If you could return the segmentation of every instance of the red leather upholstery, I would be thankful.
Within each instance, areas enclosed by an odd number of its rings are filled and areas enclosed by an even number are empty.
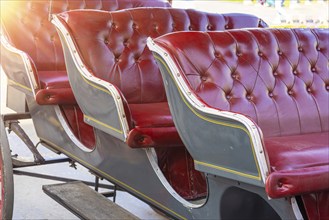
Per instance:
[[[69,87],[68,78],[65,79],[66,71],[63,52],[60,41],[55,28],[49,20],[50,13],[58,13],[69,10],[78,9],[95,9],[109,11],[135,7],[170,7],[170,4],[164,0],[87,0],[89,1],[77,0],[72,1],[62,0],[51,1],[49,0],[23,0],[19,1],[11,0],[5,3],[6,10],[2,10],[2,15],[1,15],[3,27],[11,44],[16,48],[25,52],[30,56],[37,69],[36,77],[40,84],[39,90],[48,89],[50,91],[42,91],[36,98],[37,102],[42,105],[53,104],[76,104]],[[46,87],[49,80],[54,84],[66,85],[66,89],[56,90]]]
[[[329,204],[329,191],[325,191],[321,192],[302,195],[302,199],[305,206],[308,219],[313,220],[317,219],[321,220],[325,220],[329,218],[329,208],[328,210]]]
[[[264,135],[264,146],[269,159],[270,173],[266,182],[266,190],[269,196],[274,198],[328,191],[329,187],[329,52],[329,29],[252,29],[248,30],[232,30],[224,32],[201,32],[179,33],[163,36],[154,41],[165,49],[174,57],[174,61],[180,67],[186,81],[190,87],[204,104],[217,109],[241,113],[251,118],[261,129]],[[315,205],[319,210],[324,210],[323,204],[328,204],[329,197],[320,199],[323,203]],[[318,195],[328,195],[328,193],[321,193]],[[309,201],[306,195],[305,200]]]
[[[67,106],[63,107],[63,111],[76,137],[86,137],[86,140],[81,141],[90,147],[94,146],[93,142],[94,138],[89,137],[92,133],[88,135],[82,135],[84,131],[92,132],[92,128],[88,125],[84,123],[81,117],[82,113],[78,107],[69,83],[66,71],[63,52],[59,37],[54,27],[49,20],[50,13],[58,13],[69,10],[78,9],[94,9],[110,11],[128,8],[149,6],[150,7],[170,7],[170,4],[164,0],[86,0],[76,0],[72,1],[62,0],[57,0],[53,1],[47,0],[9,0],[4,5],[6,10],[1,10],[1,14],[2,28],[11,44],[16,48],[27,53],[36,68],[34,72],[39,86],[36,93],[36,100],[39,105],[76,105],[71,107]],[[75,113],[70,113],[69,108],[73,108]],[[76,120],[77,114],[79,117],[80,121]]]
[[[36,99],[38,104],[43,105],[55,104],[60,105],[77,104],[72,90],[69,83],[67,74],[65,70],[61,71],[39,71],[38,74],[41,89],[36,93]]]
[[[130,104],[129,107],[133,118],[134,128],[130,131],[127,142],[129,146],[134,148],[139,147],[174,147],[183,146],[183,144],[174,125],[167,101],[162,103]]]
[[[258,18],[250,15],[232,14],[215,14],[191,10],[168,8],[143,8],[110,13],[106,12],[90,11],[81,13],[78,11],[60,14],[66,21],[70,28],[71,33],[80,49],[81,56],[87,66],[95,76],[116,85],[121,91],[129,104],[134,103],[156,103],[166,101],[165,93],[162,82],[159,70],[151,53],[146,46],[146,40],[148,36],[155,37],[175,31],[194,30],[221,30],[233,28],[250,27],[256,27],[266,25]],[[79,21],[83,21],[84,27],[75,24]],[[83,38],[77,36],[85,35]]]
[[[95,138],[94,134],[93,127],[90,126],[83,121],[83,116],[82,112],[78,106],[76,105],[62,105],[61,108],[70,127],[72,131],[75,135],[78,140],[86,147],[90,149],[94,149],[95,145]]]
[[[161,77],[159,70],[151,53],[146,47],[146,38],[150,36],[154,37],[175,31],[190,30],[220,30],[232,28],[249,27],[262,27],[266,25],[259,19],[251,15],[232,14],[224,15],[207,13],[193,10],[166,8],[150,8],[146,9],[137,9],[111,13],[95,11],[82,12],[74,11],[60,15],[66,20],[72,35],[80,49],[80,52],[86,65],[92,72],[97,77],[110,82],[118,87],[129,104],[161,103],[166,101],[165,93]],[[166,131],[172,133],[170,136],[172,141],[167,141],[167,146],[180,144],[181,142],[172,126],[172,120],[169,124],[171,128],[167,129],[168,125],[164,124],[163,129],[160,129],[158,121],[155,129],[144,129],[148,134],[143,137],[142,130],[142,126],[137,126],[135,130],[131,131],[127,143],[132,147],[150,147],[161,146],[163,142],[159,140],[164,137],[157,132],[162,132]],[[132,120],[139,120],[134,118],[137,114],[131,108]],[[84,29],[76,23],[83,20]],[[163,111],[164,115],[160,116],[168,118],[168,114]],[[148,119],[144,116],[143,120]],[[143,108],[142,105],[137,108]],[[156,120],[160,120],[159,116]]]
[[[173,123],[169,110],[161,77],[158,67],[151,53],[146,46],[146,40],[148,36],[156,37],[173,31],[190,30],[221,30],[233,28],[267,26],[260,19],[253,16],[237,14],[222,15],[218,14],[213,14],[191,10],[164,8],[146,8],[114,12],[84,11],[71,11],[60,15],[70,31],[73,38],[79,49],[79,53],[88,69],[97,77],[114,84],[122,93],[123,97],[127,100],[132,122],[126,144],[133,148],[156,147],[159,165],[162,171],[175,190],[186,199],[195,199],[206,195],[206,184],[204,176],[195,170],[193,160],[185,149]]]

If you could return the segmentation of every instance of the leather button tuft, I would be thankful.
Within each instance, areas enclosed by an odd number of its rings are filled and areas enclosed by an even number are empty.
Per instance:
[[[212,25],[208,24],[210,25],[207,25],[207,30],[212,30]]]
[[[216,58],[220,58],[220,54],[217,52],[215,52],[214,55]]]
[[[188,30],[189,29],[191,32],[193,30],[192,26],[189,26]]]
[[[312,91],[310,87],[308,87],[307,90],[307,92],[311,93],[311,91]]]
[[[283,55],[283,52],[279,50],[278,53],[280,56]]]
[[[108,39],[105,39],[104,42],[107,46],[109,43]]]
[[[237,51],[236,55],[239,57],[243,56],[241,55],[243,54],[239,51]]]
[[[233,79],[237,79],[238,78],[238,74],[236,73],[232,73],[232,75],[231,75]]]
[[[317,51],[321,51],[321,50],[320,46],[318,46],[316,47]]]
[[[230,95],[226,95],[226,99],[229,100],[233,97]]]
[[[298,48],[299,52],[302,52],[304,50],[302,49],[304,48],[300,47]]]
[[[273,98],[274,96],[275,95],[271,92],[269,92],[269,97]]]
[[[279,75],[278,72],[274,72],[273,74],[274,76],[278,76]]]
[[[293,95],[293,91],[291,90],[289,90],[288,93],[289,95]]]
[[[229,29],[229,25],[227,24],[223,27],[225,27],[225,29]]]
[[[280,189],[283,185],[283,183],[282,182],[278,182],[278,186]]]
[[[262,52],[258,52],[258,54],[261,58],[263,55],[263,53]]]
[[[201,79],[202,81],[206,81],[207,79],[207,77],[206,76],[202,76]]]
[[[252,96],[251,95],[247,95],[246,98],[248,98],[246,99],[250,101],[252,98]]]
[[[329,91],[329,85],[326,85],[326,90]]]
[[[311,70],[312,72],[316,72],[316,68],[314,67],[312,67]]]
[[[293,74],[295,75],[299,75],[298,74],[297,70],[293,70]]]

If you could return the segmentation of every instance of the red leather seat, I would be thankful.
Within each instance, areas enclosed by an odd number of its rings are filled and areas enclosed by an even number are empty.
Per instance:
[[[138,147],[173,147],[184,146],[178,134],[172,119],[168,104],[167,102],[161,102],[159,103],[133,104],[130,104],[129,106],[132,116],[134,127],[130,132],[127,140],[127,144],[131,147],[135,148]]]
[[[266,181],[266,189],[269,196],[273,198],[296,195],[314,192],[328,190],[329,182],[329,132],[322,132],[320,133],[313,133],[290,136],[270,137],[264,138],[264,141],[270,164],[271,172]]]
[[[72,105],[76,104],[76,101],[68,80],[67,72],[65,70],[61,71],[39,71],[38,76],[40,83],[40,88],[36,94],[36,99],[39,105],[48,105],[52,104],[61,105],[68,105],[68,104]]]
[[[185,9],[163,8],[141,8],[109,13],[89,10],[81,11],[71,11],[67,13],[63,13],[58,16],[68,27],[71,36],[79,47],[79,54],[92,75],[106,82],[110,82],[118,88],[127,102],[130,109],[127,118],[139,123],[134,126],[130,126],[130,131],[127,140],[128,145],[132,147],[157,147],[165,145],[168,147],[177,146],[182,143],[169,116],[168,106],[163,102],[167,101],[160,72],[150,52],[146,46],[146,39],[150,36],[155,37],[176,31],[201,30],[220,30],[245,27],[263,27],[267,25],[260,19],[251,15],[241,14],[217,14]],[[148,117],[154,117],[157,121],[151,122]],[[83,21],[84,26],[76,25],[79,21]],[[145,109],[147,113],[143,115],[139,114]],[[160,128],[164,120],[164,128]],[[151,130],[151,123],[155,123]],[[141,118],[146,114],[150,116]],[[164,108],[160,110],[163,104]],[[147,108],[152,105],[152,108]]]
[[[16,52],[1,47],[1,64],[9,79],[13,81],[17,89],[25,88],[21,91],[26,92],[26,88],[35,93],[36,102],[40,105],[60,105],[69,124],[76,137],[78,138],[90,148],[94,148],[93,137],[88,136],[93,135],[92,128],[82,121],[78,122],[75,118],[76,115],[83,115],[77,104],[67,77],[62,47],[56,30],[49,20],[50,14],[54,14],[69,10],[80,9],[93,9],[111,11],[137,7],[170,7],[170,4],[164,0],[154,0],[150,1],[140,0],[90,0],[86,1],[82,0],[67,1],[35,0],[11,0],[6,2],[6,10],[2,10],[1,18],[2,22],[1,24],[9,44]],[[31,89],[27,79],[22,80],[22,77],[18,73],[17,68],[21,65],[24,72],[27,69],[17,53],[17,50],[26,55],[31,66],[33,73],[22,73],[26,77],[30,74],[36,82],[36,87]],[[90,135],[80,135],[84,131],[89,131]],[[69,109],[67,105],[74,105]],[[86,136],[86,140],[82,139]]]
[[[93,118],[92,124],[97,128],[114,135],[127,143],[129,147],[136,148],[155,147],[160,168],[175,190],[183,197],[189,199],[196,199],[206,195],[206,184],[204,176],[195,170],[193,160],[185,148],[176,130],[169,110],[161,76],[157,65],[146,45],[146,39],[150,36],[155,37],[176,31],[191,30],[220,30],[245,27],[266,27],[265,23],[257,17],[243,14],[215,14],[192,10],[165,8],[144,8],[112,12],[104,12],[88,10],[82,11],[72,11],[58,15],[54,23],[60,22],[66,29],[77,46],[77,53],[83,61],[84,70],[88,70],[89,78],[82,74],[74,75],[77,66],[73,67],[71,74],[75,76],[71,83],[76,95],[80,107],[89,118]],[[109,114],[101,111],[93,107],[106,103],[110,103],[113,99],[109,97],[117,97],[122,103],[125,112],[118,111],[118,115],[124,115],[123,120],[127,120],[129,130],[125,136],[121,125],[114,128],[120,132],[108,128],[118,124],[116,120],[111,120],[105,117]],[[94,96],[88,96],[92,93],[96,94],[105,90],[108,98],[103,101],[95,100],[91,103]],[[101,85],[109,84],[118,91],[119,98]],[[90,94],[81,95],[79,89],[86,91]],[[104,88],[100,91],[97,87]],[[80,75],[85,78],[81,80]],[[68,46],[64,42],[64,47]],[[92,84],[92,88],[88,86]],[[105,111],[113,107],[109,107]]]
[[[184,32],[171,34],[157,38],[154,43],[172,57],[170,65],[175,65],[184,79],[178,83],[186,83],[186,88],[206,107],[210,108],[216,112],[224,112],[219,117],[224,117],[225,112],[236,113],[251,120],[254,126],[262,131],[260,138],[267,156],[269,172],[264,174],[265,190],[271,198],[279,198],[300,195],[306,206],[308,216],[312,219],[328,218],[329,190],[329,71],[328,67],[329,57],[329,29],[245,29],[219,32]],[[206,142],[209,136],[198,133],[198,138]],[[175,73],[163,71],[166,75]],[[211,114],[209,109],[206,114]],[[180,126],[178,121],[175,126]]]

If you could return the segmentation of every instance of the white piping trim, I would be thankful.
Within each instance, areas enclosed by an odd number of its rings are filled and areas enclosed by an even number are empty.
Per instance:
[[[151,165],[154,171],[163,185],[170,194],[180,203],[184,206],[192,209],[199,208],[203,206],[205,202],[204,202],[200,204],[196,204],[189,202],[179,195],[172,187],[169,183],[165,176],[163,174],[158,165],[157,160],[156,152],[155,152],[154,148],[146,148],[145,151]]]
[[[21,57],[29,80],[30,86],[32,90],[33,95],[35,98],[35,90],[38,89],[38,85],[34,76],[34,74],[30,59],[26,53],[20,50],[19,50],[10,44],[6,38],[1,30],[0,34],[1,38],[1,43],[5,48],[11,52],[16,54],[20,56]]]
[[[89,153],[93,151],[93,148],[92,150],[84,146],[76,137],[73,133],[63,115],[61,110],[60,109],[58,105],[54,106],[54,109],[58,119],[65,132],[73,143],[78,147],[85,152]],[[95,145],[94,148],[95,150]]]
[[[62,34],[64,36],[65,42],[69,49],[70,53],[77,68],[81,75],[87,80],[93,83],[105,88],[110,94],[112,96],[116,106],[118,113],[118,115],[119,121],[121,125],[124,138],[126,140],[129,132],[129,128],[127,120],[125,115],[123,103],[120,93],[119,93],[114,85],[110,83],[100,79],[94,76],[88,71],[77,52],[78,51],[69,33],[61,22],[56,15],[53,15],[51,21]]]
[[[295,197],[291,197],[291,203],[293,211],[297,220],[302,220],[304,219],[302,215],[297,202]]]
[[[193,107],[199,111],[203,112],[207,114],[218,116],[226,118],[237,121],[243,124],[247,129],[251,136],[251,140],[253,144],[261,175],[264,185],[268,174],[268,167],[264,153],[262,142],[262,136],[261,132],[253,122],[248,118],[241,114],[226,111],[222,111],[207,107],[201,102],[198,99],[190,89],[181,76],[181,74],[174,62],[172,58],[169,56],[167,51],[161,47],[155,44],[153,40],[149,37],[147,40],[147,44],[150,50],[155,52],[159,54],[163,58],[170,69],[171,72],[177,74],[172,74],[178,86],[185,98]]]

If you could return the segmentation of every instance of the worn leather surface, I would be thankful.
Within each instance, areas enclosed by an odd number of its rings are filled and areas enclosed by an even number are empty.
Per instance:
[[[264,137],[264,147],[266,151],[270,168],[270,173],[266,182],[266,191],[270,197],[275,198],[298,195],[302,194],[308,209],[314,209],[321,216],[329,217],[327,210],[329,183],[329,63],[329,29],[251,29],[249,30],[232,30],[224,32],[203,32],[179,33],[163,36],[155,40],[156,43],[166,49],[173,57],[189,87],[205,105],[221,110],[241,113],[253,120],[262,130]]]

